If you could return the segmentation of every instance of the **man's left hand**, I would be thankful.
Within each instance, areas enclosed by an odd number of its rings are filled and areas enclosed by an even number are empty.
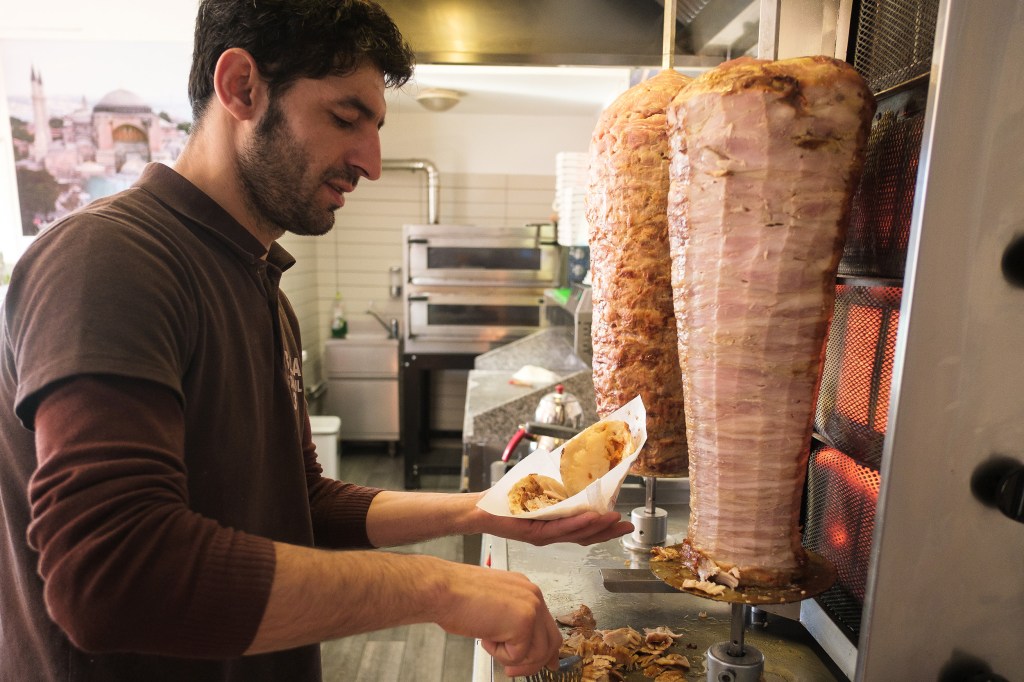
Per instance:
[[[568,542],[586,546],[602,542],[630,533],[634,528],[631,522],[623,521],[620,513],[611,511],[602,514],[592,511],[587,511],[577,515],[553,520],[519,519],[513,517],[489,516],[487,523],[489,533],[510,539],[517,540],[540,546],[561,542]]]

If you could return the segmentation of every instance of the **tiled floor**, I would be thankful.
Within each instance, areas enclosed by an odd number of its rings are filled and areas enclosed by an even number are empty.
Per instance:
[[[324,643],[321,648],[324,682],[469,682],[472,674],[473,641],[469,638],[452,636],[434,624],[421,624],[383,630]],[[389,457],[386,449],[357,447],[346,443],[342,448],[338,478],[348,481],[401,491],[403,483],[403,461],[401,456]],[[388,551],[422,553],[457,561],[463,560],[463,538],[449,537]],[[423,490],[454,492],[458,489],[459,476],[423,476]]]

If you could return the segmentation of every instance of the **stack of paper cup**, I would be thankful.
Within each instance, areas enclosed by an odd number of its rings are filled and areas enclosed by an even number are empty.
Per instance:
[[[585,152],[561,152],[556,154],[556,195],[554,208],[558,215],[557,241],[564,246],[588,246],[589,228],[586,218],[584,204],[587,190],[589,154]]]

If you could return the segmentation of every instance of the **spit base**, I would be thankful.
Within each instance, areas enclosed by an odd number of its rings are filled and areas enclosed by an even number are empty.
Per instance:
[[[802,577],[789,585],[773,587],[743,586],[734,589],[726,588],[724,592],[718,595],[712,595],[700,589],[682,586],[685,580],[699,580],[698,576],[680,561],[650,561],[650,569],[655,575],[669,585],[679,590],[704,598],[723,602],[756,605],[781,604],[801,601],[815,596],[830,588],[837,578],[837,572],[833,564],[819,554],[806,550],[807,563]]]
[[[738,656],[729,653],[731,642],[721,642],[710,646],[706,653],[707,682],[760,682],[764,670],[765,658],[762,652],[748,644],[743,647],[743,653]]]

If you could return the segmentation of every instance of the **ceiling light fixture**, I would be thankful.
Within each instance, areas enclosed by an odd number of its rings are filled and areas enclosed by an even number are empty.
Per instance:
[[[421,91],[416,96],[417,102],[426,109],[433,112],[441,112],[449,110],[459,103],[464,93],[455,90],[439,88],[428,88]]]

